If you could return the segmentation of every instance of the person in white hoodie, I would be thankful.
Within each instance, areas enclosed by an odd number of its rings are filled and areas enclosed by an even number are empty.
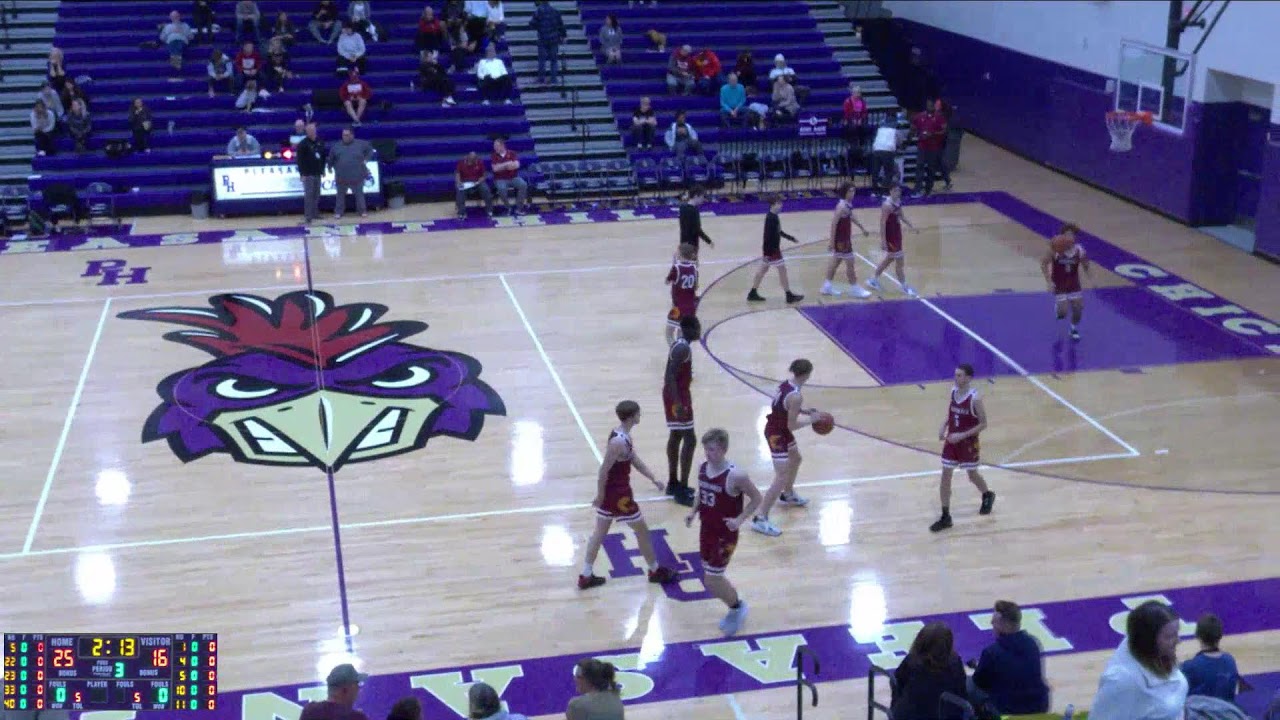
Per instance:
[[[351,67],[356,67],[363,75],[366,70],[366,45],[362,36],[356,32],[350,23],[345,23],[336,44],[336,49],[338,54],[337,63],[338,72],[345,75]]]
[[[1179,637],[1180,620],[1169,606],[1157,601],[1148,601],[1133,609],[1127,617],[1126,637],[1108,663],[1100,679],[1099,686],[1089,714],[1090,720],[1182,720],[1189,684],[1177,665],[1176,648]]]

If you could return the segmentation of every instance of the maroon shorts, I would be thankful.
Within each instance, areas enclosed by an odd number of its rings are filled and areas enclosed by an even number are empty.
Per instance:
[[[945,442],[941,454],[943,468],[955,468],[967,470],[977,469],[980,463],[979,438],[975,436],[956,443]]]
[[[836,239],[832,245],[832,253],[834,257],[845,259],[854,259],[852,239]]]
[[[903,253],[903,245],[900,231],[896,233],[892,232],[885,234],[885,250],[888,255],[893,258],[902,257]]]
[[[739,535],[738,531],[731,531],[723,524],[719,529],[702,524],[700,531],[700,556],[704,572],[709,575],[722,575],[729,564],[736,547]]]
[[[663,401],[665,417],[667,425],[670,430],[694,430],[694,417],[692,405],[691,394],[688,390],[674,390],[664,387],[663,394]]]
[[[633,493],[629,485],[625,487],[606,487],[605,493],[602,504],[596,511],[599,517],[622,522],[633,522],[643,519],[640,509],[633,497]]]
[[[765,263],[767,265],[776,267],[785,265],[785,261],[783,256],[780,252],[775,254],[765,254],[762,256]]]
[[[789,430],[784,430],[772,433],[766,428],[765,437],[768,443],[773,461],[784,461],[788,459],[791,450],[796,447],[796,441],[793,433]]]
[[[1078,277],[1073,281],[1059,282],[1055,282],[1054,287],[1054,293],[1057,300],[1080,299],[1082,296],[1082,290]]]

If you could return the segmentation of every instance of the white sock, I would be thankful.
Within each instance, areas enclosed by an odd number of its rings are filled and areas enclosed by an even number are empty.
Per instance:
[[[648,568],[649,572],[655,571],[660,567],[656,561],[648,564]]]
[[[593,563],[588,562],[584,564],[583,569],[581,575],[584,577],[589,577],[593,575]]]

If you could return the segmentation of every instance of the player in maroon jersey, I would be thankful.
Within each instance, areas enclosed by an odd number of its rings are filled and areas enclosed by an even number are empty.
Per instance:
[[[772,455],[775,477],[765,494],[759,512],[753,516],[752,530],[775,538],[783,532],[771,522],[768,516],[775,502],[798,507],[806,506],[809,501],[794,492],[794,483],[802,460],[793,432],[812,423],[819,413],[816,409],[804,409],[801,388],[813,372],[813,363],[806,359],[796,359],[788,367],[792,378],[780,384],[773,398],[770,411],[766,418],[764,434]]]
[[[856,257],[852,243],[852,225],[857,225],[865,237],[869,232],[854,217],[851,204],[855,194],[855,187],[850,183],[840,190],[841,199],[837,205],[832,218],[829,243],[829,250],[832,254],[828,264],[825,281],[821,289],[821,294],[839,296],[842,292],[834,288],[831,283],[841,262],[845,263],[846,277],[850,285],[849,294],[857,298],[866,298],[871,296],[870,292],[858,284],[856,274]]]
[[[905,281],[905,268],[902,233],[902,223],[916,233],[920,232],[907,218],[902,210],[902,185],[895,183],[891,188],[881,207],[881,218],[882,250],[886,253],[884,259],[877,265],[873,277],[866,282],[867,287],[876,292],[883,291],[878,279],[891,263],[895,263],[895,274],[902,290],[908,297],[916,297],[918,292]]]
[[[968,477],[981,493],[980,515],[991,514],[996,496],[990,489],[978,469],[980,462],[979,435],[987,426],[987,417],[984,406],[976,388],[972,387],[974,368],[968,364],[960,364],[954,372],[955,385],[951,391],[948,415],[939,432],[939,439],[943,441],[940,492],[942,510],[941,517],[929,527],[933,533],[952,527],[953,522],[949,511],[952,475],[957,468],[967,471]]]
[[[727,460],[726,455],[729,443],[728,432],[715,427],[703,434],[702,443],[706,460],[699,469],[697,494],[698,504],[685,519],[686,526],[690,527],[696,515],[700,520],[699,544],[706,588],[730,609],[720,624],[720,629],[727,637],[736,634],[744,624],[747,614],[747,605],[724,575],[738,542],[740,528],[753,514],[762,501],[760,493],[746,473]]]
[[[677,503],[687,506],[694,505],[694,494],[689,485],[689,478],[697,440],[695,432],[691,392],[692,370],[692,356],[691,343],[700,338],[700,323],[694,315],[680,318],[680,336],[671,346],[666,365],[662,395],[669,436],[667,447],[669,478],[665,494],[672,496]],[[677,478],[677,466],[681,472]]]
[[[1080,340],[1079,326],[1083,311],[1083,300],[1080,276],[1082,268],[1092,283],[1091,263],[1083,248],[1076,241],[1077,226],[1069,223],[1063,225],[1058,234],[1050,241],[1049,248],[1041,261],[1041,269],[1050,291],[1055,294],[1056,306],[1056,315],[1059,320],[1065,319],[1068,305],[1071,311],[1070,335],[1073,340]],[[1059,253],[1054,246],[1061,243],[1067,248]]]
[[[587,543],[584,567],[578,579],[579,590],[593,588],[605,584],[605,578],[593,574],[593,566],[603,540],[615,520],[629,524],[635,533],[639,549],[647,564],[649,582],[668,583],[674,581],[676,574],[672,569],[658,564],[647,525],[634,498],[630,482],[630,471],[633,466],[660,490],[664,487],[634,451],[630,430],[640,421],[640,408],[637,402],[626,400],[615,406],[620,425],[610,433],[606,450],[598,475],[597,493],[592,503],[597,515],[594,531]]]
[[[672,307],[668,314],[665,335],[668,347],[674,342],[680,327],[680,320],[684,317],[695,317],[699,300],[698,293],[699,271],[696,259],[696,246],[685,244],[680,246],[665,281],[671,286]]]

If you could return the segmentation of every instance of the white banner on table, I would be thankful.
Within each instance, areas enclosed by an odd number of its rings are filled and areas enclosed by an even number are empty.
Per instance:
[[[300,198],[303,194],[302,180],[295,163],[213,167],[214,202]],[[364,191],[372,195],[381,191],[379,162],[370,159],[367,163],[369,175],[364,184]],[[321,180],[321,195],[331,197],[337,195],[333,170],[327,170]]]

